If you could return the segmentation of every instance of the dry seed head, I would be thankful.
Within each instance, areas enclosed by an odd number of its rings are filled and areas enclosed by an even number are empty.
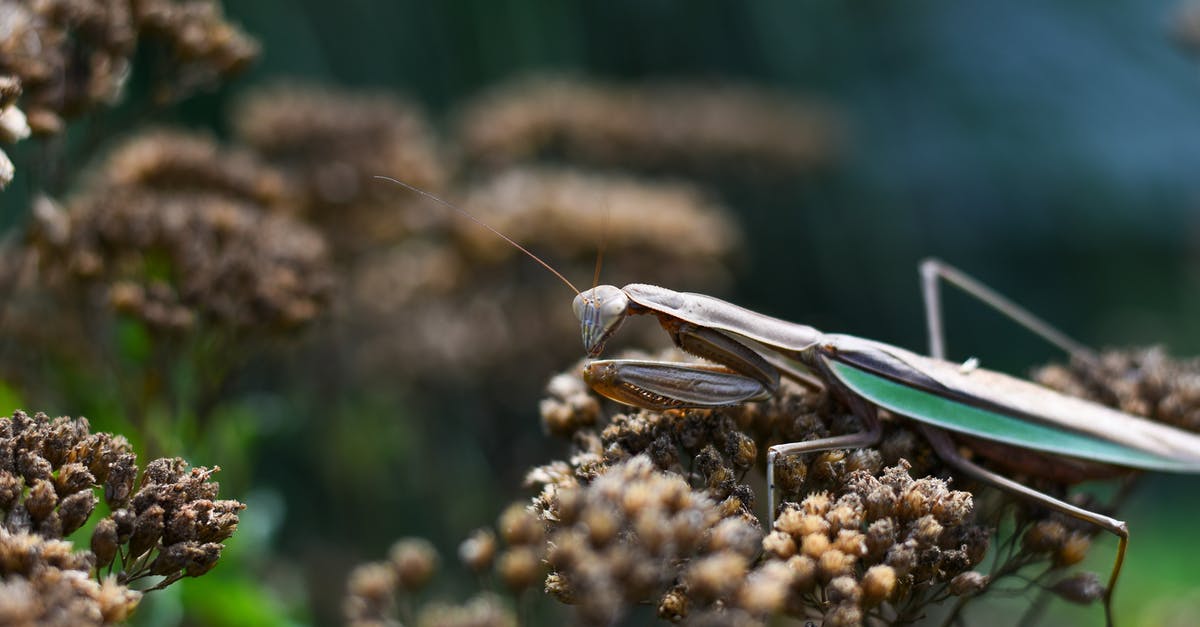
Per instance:
[[[856,495],[847,495],[839,500],[824,516],[834,530],[858,530],[863,522],[863,512],[861,504]]]
[[[617,513],[610,508],[602,505],[589,507],[584,512],[581,518],[581,522],[587,530],[589,541],[596,547],[604,547],[614,540],[620,530],[620,521]]]
[[[502,553],[497,561],[497,570],[502,580],[508,588],[518,593],[539,579],[541,575],[541,564],[536,552],[531,547],[516,547]]]
[[[737,604],[742,608],[755,615],[771,615],[779,613],[783,608],[792,584],[793,575],[787,565],[779,561],[770,561],[750,572],[738,593]]]
[[[822,533],[815,533],[804,536],[801,545],[801,553],[804,555],[814,559],[819,559],[831,548],[832,544],[827,536]]]
[[[1025,532],[1022,538],[1022,546],[1024,550],[1033,553],[1046,553],[1058,550],[1066,539],[1067,530],[1061,523],[1055,520],[1043,520],[1037,522]]]
[[[692,561],[685,578],[689,593],[700,599],[709,601],[730,598],[745,576],[748,566],[746,558],[739,554],[731,551],[721,551]]]
[[[869,606],[873,606],[889,599],[895,591],[897,586],[897,576],[895,571],[892,567],[882,564],[878,564],[868,568],[861,581],[863,603]]]
[[[490,568],[496,549],[496,538],[490,529],[477,529],[459,545],[458,554],[461,561],[474,572],[480,573]]]
[[[958,596],[968,596],[977,594],[986,589],[990,582],[990,576],[974,571],[967,571],[956,576],[950,583],[950,592]]]
[[[501,535],[505,542],[510,545],[532,545],[541,541],[544,535],[544,531],[541,524],[536,517],[526,506],[519,503],[513,503],[503,512],[498,522]]]
[[[829,549],[822,554],[818,561],[818,572],[820,577],[824,582],[842,576],[852,575],[856,559],[853,555],[848,555],[837,549]]]
[[[44,479],[36,479],[33,484],[25,501],[25,506],[34,522],[40,522],[50,515],[58,504],[58,500],[52,483]]]
[[[401,588],[410,592],[420,589],[429,581],[437,567],[438,555],[431,543],[421,538],[405,538],[395,543],[389,551],[388,557],[389,563],[396,575],[396,581]]]
[[[800,503],[800,509],[803,514],[823,517],[829,510],[833,502],[828,493],[823,491],[810,494]]]
[[[749,558],[757,555],[762,543],[762,533],[757,527],[743,519],[730,517],[722,520],[712,531],[710,542],[710,550],[719,551],[727,550],[736,552]]]
[[[1054,553],[1053,560],[1055,566],[1060,567],[1070,566],[1079,563],[1085,558],[1090,547],[1090,537],[1080,532],[1071,532],[1064,540]]]
[[[844,575],[833,578],[825,588],[826,597],[831,603],[839,604],[858,605],[862,597],[862,590],[858,582],[851,576]]]
[[[856,605],[846,604],[832,606],[825,614],[822,623],[822,627],[859,627],[863,621],[863,614],[861,609]]]
[[[841,529],[834,541],[833,546],[847,555],[858,557],[864,557],[867,553],[867,548],[865,540],[865,534],[855,530]]]
[[[347,622],[354,624],[365,624],[376,621],[382,621],[392,614],[395,603],[396,574],[393,568],[383,563],[368,563],[357,567],[349,574],[347,585],[347,596],[343,609]]]
[[[924,515],[913,523],[911,535],[920,545],[927,546],[936,545],[944,529],[940,523],[931,515]]]
[[[687,617],[689,605],[689,600],[686,591],[677,587],[666,592],[661,598],[658,605],[657,614],[659,618],[672,622],[678,622]]]
[[[98,567],[106,567],[111,563],[116,555],[119,546],[116,525],[112,518],[104,518],[98,522],[93,532],[90,545],[91,550],[96,556]]]
[[[1083,605],[1088,605],[1104,597],[1105,591],[1096,574],[1091,572],[1083,572],[1059,581],[1049,588],[1050,590],[1062,598],[1071,602]]]
[[[765,553],[777,559],[786,560],[796,553],[797,547],[795,542],[790,534],[780,531],[774,531],[764,537],[762,543],[762,548]]]
[[[788,559],[786,564],[792,573],[792,586],[793,590],[801,594],[809,591],[816,584],[817,566],[816,560],[806,555],[797,555]]]

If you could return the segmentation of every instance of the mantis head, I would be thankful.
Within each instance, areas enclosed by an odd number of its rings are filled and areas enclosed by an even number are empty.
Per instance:
[[[580,321],[583,343],[589,357],[596,357],[602,352],[606,342],[616,331],[629,313],[629,298],[621,289],[610,285],[602,285],[580,293],[574,300],[573,305],[574,312]]]

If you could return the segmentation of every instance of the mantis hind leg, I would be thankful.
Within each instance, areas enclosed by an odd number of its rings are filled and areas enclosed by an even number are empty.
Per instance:
[[[863,422],[864,430],[860,432],[801,442],[782,444],[769,447],[767,458],[767,474],[768,502],[767,519],[772,525],[776,514],[775,463],[780,456],[790,456],[836,449],[853,449],[871,446],[879,442],[882,432],[882,426],[878,418],[876,408],[851,393],[846,393],[845,400],[853,412]]]
[[[1007,298],[954,267],[939,260],[930,258],[922,261],[919,267],[930,344],[929,349],[930,356],[939,359],[946,359],[945,341],[938,278],[942,279],[969,294],[1040,337],[1061,348],[1073,357],[1092,362],[1098,361],[1094,351],[1071,338]]]
[[[1122,568],[1129,537],[1128,529],[1125,522],[1072,505],[981,467],[961,456],[949,436],[943,431],[924,425],[919,425],[923,433],[943,461],[970,476],[1021,497],[1035,502],[1054,510],[1097,526],[1118,536],[1120,543],[1103,599],[1107,626],[1112,626],[1111,600],[1115,586]]]

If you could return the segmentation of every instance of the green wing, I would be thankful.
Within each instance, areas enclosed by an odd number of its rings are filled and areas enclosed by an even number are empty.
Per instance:
[[[1181,472],[1194,472],[1200,469],[1196,460],[1170,458],[1093,435],[1062,428],[1051,424],[1004,412],[1001,399],[958,399],[904,383],[843,361],[826,358],[826,362],[838,379],[855,393],[882,408],[944,429],[1025,448],[1139,469]]]

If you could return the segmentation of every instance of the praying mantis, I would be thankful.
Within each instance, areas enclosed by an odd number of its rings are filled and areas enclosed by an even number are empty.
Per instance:
[[[600,286],[578,294],[573,303],[588,356],[599,357],[607,341],[630,315],[654,315],[680,349],[714,362],[715,366],[641,360],[594,360],[585,365],[584,378],[595,391],[620,403],[646,409],[711,408],[767,399],[777,391],[781,376],[830,390],[860,419],[862,432],[770,447],[767,457],[768,511],[772,520],[776,512],[774,474],[780,457],[830,450],[869,447],[879,442],[882,432],[878,408],[912,420],[944,462],[973,478],[1111,532],[1119,538],[1118,552],[1103,596],[1107,621],[1111,624],[1111,596],[1122,567],[1129,536],[1126,522],[1072,505],[976,464],[959,453],[959,445],[968,445],[980,455],[1022,468],[1023,472],[1067,483],[1113,475],[1123,469],[1200,473],[1200,435],[1121,412],[997,372],[946,360],[938,280],[945,280],[995,308],[1079,359],[1096,361],[1094,353],[973,278],[937,260],[929,259],[919,265],[931,345],[927,357],[884,343],[848,335],[824,334],[814,328],[773,318],[706,295],[678,292],[652,285]]]
[[[983,284],[951,266],[930,258],[919,265],[929,338],[929,357],[888,344],[844,334],[825,334],[812,327],[767,316],[707,295],[681,292],[647,284],[599,285],[581,293],[548,263],[466,211],[434,195],[390,177],[379,176],[459,212],[505,240],[556,275],[576,293],[573,305],[590,362],[584,367],[584,378],[597,393],[625,405],[654,410],[721,407],[768,399],[778,391],[783,376],[809,388],[829,390],[855,414],[864,428],[861,432],[769,447],[767,457],[768,519],[776,516],[775,468],[780,457],[830,450],[868,447],[878,443],[883,432],[878,409],[912,421],[943,462],[980,481],[1115,534],[1120,542],[1103,597],[1107,624],[1112,625],[1111,600],[1128,545],[1129,534],[1126,522],[1057,499],[973,462],[959,451],[960,446],[1025,474],[1067,483],[1143,470],[1200,474],[1200,435],[1063,394],[1005,374],[947,360],[940,303],[940,280],[962,289],[1078,359],[1096,362],[1095,353]],[[678,348],[708,360],[714,365],[641,360],[598,360],[610,338],[631,315],[654,315]]]

